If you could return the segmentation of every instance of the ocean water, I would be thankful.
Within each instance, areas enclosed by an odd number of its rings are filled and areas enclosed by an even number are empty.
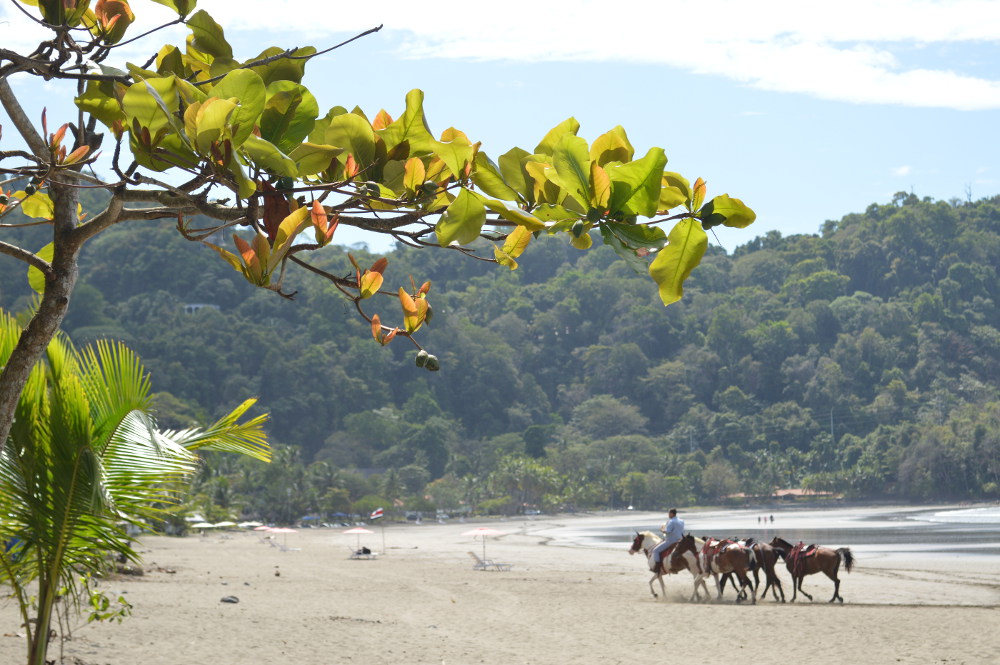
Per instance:
[[[848,546],[857,553],[871,554],[911,553],[979,555],[1000,556],[1000,506],[927,510],[916,509],[873,511],[852,518],[847,510],[828,514],[818,511],[795,517],[777,512],[775,522],[758,523],[756,513],[736,511],[708,516],[692,514],[688,517],[686,530],[698,537],[750,537],[766,542],[777,536],[794,543],[799,541],[832,547]],[[573,540],[581,545],[608,547],[613,544],[627,547],[637,529],[658,532],[661,522],[623,527],[620,522],[613,525],[584,528],[573,534]]]

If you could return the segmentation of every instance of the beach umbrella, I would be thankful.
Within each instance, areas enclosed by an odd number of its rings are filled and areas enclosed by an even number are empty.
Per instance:
[[[505,535],[506,532],[490,527],[477,527],[477,528],[464,532],[460,535],[467,536],[473,536],[473,538],[481,537],[483,542],[483,559],[486,560],[486,538],[489,536],[494,536]]]
[[[217,526],[211,523],[203,522],[192,524],[190,526],[191,528],[200,529],[215,528],[213,527]]]
[[[253,528],[254,531],[267,531],[271,529],[271,527],[264,525],[259,525]]]
[[[239,528],[251,528],[263,526],[261,522],[255,521],[245,521],[238,524]]]
[[[356,549],[360,550],[360,534],[371,534],[375,532],[362,527],[353,527],[355,528],[348,529],[342,532],[342,533],[350,535],[357,535],[357,547]]]
[[[236,523],[231,521],[224,521],[214,524],[215,527],[223,528],[227,527],[236,526]]]
[[[297,533],[296,529],[285,527],[270,527],[266,529],[269,533],[276,534],[284,534],[284,543],[287,547],[287,534],[292,533]]]

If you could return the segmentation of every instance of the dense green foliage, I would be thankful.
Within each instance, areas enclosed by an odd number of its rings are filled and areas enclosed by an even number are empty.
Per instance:
[[[208,253],[185,245],[168,229],[111,229],[84,255],[84,278],[65,327],[78,343],[111,334],[132,343],[154,374],[164,424],[181,425],[210,418],[233,401],[255,394],[271,416],[271,440],[290,446],[283,463],[266,468],[229,460],[204,470],[202,500],[272,518],[291,519],[310,512],[343,512],[401,498],[406,507],[513,511],[521,505],[662,507],[665,502],[712,501],[740,492],[762,497],[777,488],[801,486],[870,498],[986,498],[1000,495],[1000,395],[995,381],[1000,357],[997,263],[1000,256],[1000,199],[945,204],[900,193],[893,201],[824,225],[821,234],[783,237],[773,231],[731,252],[712,247],[689,281],[684,300],[665,310],[655,294],[608,247],[582,254],[560,239],[543,239],[517,272],[469,261],[453,252],[422,252],[401,248],[388,256],[387,280],[418,273],[434,280],[436,315],[425,336],[441,353],[442,375],[420,371],[404,348],[378,347],[330,286],[297,273],[301,294],[292,303],[248,286]],[[342,248],[330,246],[320,262],[343,266]],[[187,314],[185,304],[213,305]]]

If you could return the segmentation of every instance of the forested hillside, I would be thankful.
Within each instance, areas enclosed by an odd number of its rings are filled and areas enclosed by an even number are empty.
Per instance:
[[[937,202],[899,193],[892,201],[823,225],[820,234],[784,237],[772,232],[738,248],[713,248],[695,272],[681,302],[664,309],[646,275],[637,275],[608,248],[579,253],[561,239],[539,238],[543,246],[513,271],[451,253],[399,249],[388,256],[387,283],[402,283],[408,274],[432,280],[433,321],[423,340],[441,360],[441,372],[418,370],[406,339],[382,348],[329,284],[299,270],[287,280],[300,293],[293,302],[251,287],[207,249],[184,242],[170,226],[140,233],[132,225],[110,230],[90,246],[65,328],[78,344],[111,335],[135,347],[152,373],[162,425],[178,426],[207,421],[248,396],[258,395],[279,453],[271,466],[219,458],[206,469],[196,500],[222,511],[286,520],[308,513],[363,511],[376,505],[513,512],[519,509],[634,505],[639,508],[720,500],[740,492],[763,497],[778,488],[799,486],[869,498],[968,499],[1000,497],[1000,283],[1000,197],[974,202]],[[0,263],[0,305],[14,312],[27,305],[27,287],[9,261]],[[324,259],[330,272],[345,273],[347,249],[328,247]]]

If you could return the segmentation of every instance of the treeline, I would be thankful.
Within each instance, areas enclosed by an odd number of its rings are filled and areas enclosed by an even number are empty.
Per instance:
[[[667,503],[716,502],[738,494],[768,497],[776,488],[801,487],[859,498],[979,499],[1000,497],[1000,318],[996,265],[1000,264],[1000,196],[975,202],[940,202],[900,193],[890,202],[824,225],[817,235],[766,234],[729,253],[715,247],[696,271],[683,301],[664,310],[646,276],[637,275],[608,248],[580,253],[558,239],[544,238],[516,272],[466,258],[455,252],[399,248],[388,256],[387,287],[430,280],[434,319],[420,340],[441,359],[442,371],[433,374],[414,367],[415,348],[402,338],[382,349],[336,290],[303,270],[290,272],[285,286],[299,291],[294,302],[250,287],[209,249],[184,242],[169,225],[141,227],[134,223],[104,234],[89,248],[66,328],[77,344],[108,336],[122,338],[140,353],[153,375],[160,421],[168,427],[204,422],[251,394],[272,417],[269,426],[279,461],[269,466],[215,457],[206,465],[196,501],[203,510],[289,520],[308,513],[363,512],[378,505],[420,510],[464,508],[490,512],[599,506],[661,508]],[[348,250],[363,263],[374,259],[366,250],[330,247],[323,258],[333,274],[349,274]],[[0,298],[5,309],[24,308],[28,296],[4,272]],[[387,302],[378,308],[385,320],[399,317]]]

